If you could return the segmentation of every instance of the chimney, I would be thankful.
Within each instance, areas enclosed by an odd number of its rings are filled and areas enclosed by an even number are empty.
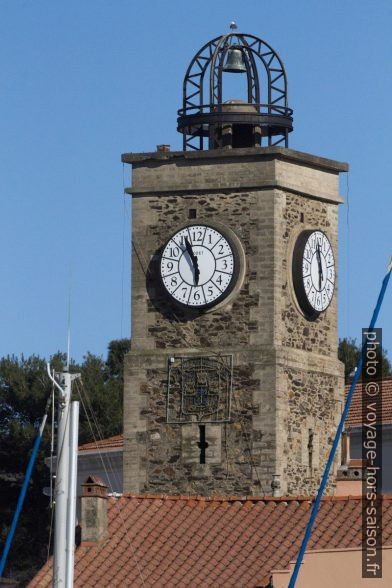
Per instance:
[[[348,428],[342,432],[342,458],[341,465],[348,466],[350,462],[351,458],[350,457],[350,434],[351,430],[352,429]]]
[[[351,430],[349,426],[342,434],[342,456],[341,465],[337,472],[335,495],[338,496],[347,496],[349,495],[358,496],[362,495],[362,483],[365,478],[366,480],[366,469],[370,464],[368,460],[356,459],[352,459],[350,453],[350,434]]]
[[[108,526],[107,511],[107,499],[108,497],[106,484],[97,476],[90,475],[82,485],[81,510],[81,538],[82,542],[96,542],[100,541],[107,531]]]
[[[159,144],[161,145],[157,145],[157,152],[170,152],[170,145],[168,144]]]

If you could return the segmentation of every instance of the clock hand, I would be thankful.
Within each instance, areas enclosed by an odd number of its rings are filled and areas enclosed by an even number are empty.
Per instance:
[[[194,263],[195,257],[194,253],[193,252],[192,247],[187,237],[185,237],[185,243],[186,249],[193,263]]]
[[[196,260],[195,267],[195,285],[198,285],[200,275],[200,271],[198,265],[198,261],[196,257],[195,258],[195,262]]]
[[[187,237],[185,237],[185,243],[186,249],[192,261],[194,269],[194,273],[195,285],[198,285],[199,278],[200,274],[200,272],[198,264],[198,260],[194,253],[191,245]]]
[[[319,290],[321,291],[323,276],[322,265],[321,261],[320,246],[318,242],[317,244],[316,251],[317,255],[317,259],[319,272]]]

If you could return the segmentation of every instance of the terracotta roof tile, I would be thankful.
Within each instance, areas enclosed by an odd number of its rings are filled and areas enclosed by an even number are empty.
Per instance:
[[[103,449],[123,449],[123,435],[121,434],[112,437],[94,442],[84,444],[79,446],[79,452],[90,451],[95,451]]]
[[[358,382],[355,388],[346,422],[346,426],[357,426],[362,424],[362,382]],[[392,378],[382,379],[382,423],[392,423]],[[345,392],[346,398],[350,388],[350,385],[346,385]]]
[[[260,578],[268,578],[272,568],[284,569],[297,554],[311,510],[309,497],[221,498],[125,495],[120,498],[111,497],[108,501],[109,511],[109,528],[107,536],[97,545],[80,544],[75,553],[75,587],[105,588],[114,586],[151,587],[202,586],[249,587],[262,586]],[[326,497],[323,501],[308,548],[315,549],[359,546],[361,542],[361,497]],[[383,497],[383,542],[392,546],[392,496]],[[29,585],[30,588],[49,588],[51,584],[51,562],[48,562]]]

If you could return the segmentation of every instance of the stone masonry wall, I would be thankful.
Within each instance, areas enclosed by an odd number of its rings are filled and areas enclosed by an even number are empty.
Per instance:
[[[258,464],[253,465],[252,446],[252,417],[255,410],[252,395],[258,388],[259,382],[253,379],[254,365],[241,363],[237,357],[234,372],[235,389],[233,393],[232,423],[206,424],[206,439],[209,445],[206,451],[206,464],[200,464],[200,451],[197,445],[199,438],[199,424],[166,424],[167,365],[164,357],[149,353],[142,358],[131,353],[127,356],[126,367],[127,418],[124,422],[125,452],[132,459],[124,467],[124,486],[128,491],[170,493],[175,494],[183,493],[207,495],[220,494],[231,494],[246,495],[261,492],[259,482],[252,483],[252,471]],[[138,385],[135,374],[145,371],[145,380]],[[132,467],[132,463],[137,463],[137,467]],[[132,405],[133,413],[129,410]]]
[[[311,373],[290,368],[285,368],[284,373],[287,382],[288,398],[288,412],[286,454],[287,459],[285,468],[283,472],[283,478],[287,480],[287,494],[293,494],[300,488],[301,494],[312,495],[317,493],[321,478],[332,444],[337,425],[337,418],[342,407],[337,401],[336,395],[339,385],[339,378],[321,373]],[[334,487],[334,474],[332,474],[326,493],[330,493]],[[312,455],[310,459],[309,443],[310,443],[312,447]],[[313,437],[310,442],[310,431]]]
[[[148,218],[148,225],[134,228],[133,285],[133,292],[140,290],[140,296],[133,302],[133,329],[132,333],[133,345],[145,348],[166,349],[188,346],[194,348],[222,347],[228,342],[232,345],[249,345],[249,333],[257,327],[256,321],[250,321],[250,308],[259,307],[260,292],[250,291],[249,283],[256,278],[252,271],[252,258],[257,250],[257,244],[252,237],[259,232],[258,218],[252,218],[252,212],[256,204],[256,194],[242,193],[203,195],[181,195],[174,197],[146,197],[134,199],[133,216],[139,219]],[[232,229],[241,240],[248,262],[247,273],[243,287],[233,303],[211,313],[193,313],[174,305],[161,290],[159,282],[159,254],[161,249],[173,233],[179,228],[190,222],[189,217],[189,209],[197,209],[197,222],[217,222]],[[147,320],[141,323],[143,316],[147,313]],[[149,295],[145,296],[146,287]]]
[[[282,259],[286,271],[281,284],[282,290],[280,295],[282,324],[281,337],[281,345],[323,355],[336,354],[337,342],[337,332],[336,328],[337,314],[337,287],[336,289],[330,307],[314,321],[309,321],[299,312],[291,285],[291,254],[296,239],[302,230],[311,229],[320,229],[326,233],[332,245],[336,264],[337,264],[337,205],[308,199],[286,192],[286,203],[283,213],[283,230],[281,235],[283,252]]]
[[[330,175],[317,169],[317,185],[332,201],[317,200],[284,188],[287,165],[279,165],[279,186],[269,186],[263,172],[269,177],[274,168],[269,157],[264,169],[261,161],[249,183],[264,185],[262,189],[215,189],[212,173],[210,190],[191,190],[196,184],[194,163],[185,160],[175,171],[175,179],[185,185],[188,171],[188,190],[170,192],[173,164],[169,161],[167,178],[164,164],[159,168],[161,188],[158,193],[147,193],[133,198],[132,330],[132,350],[126,359],[124,398],[124,491],[204,494],[270,494],[273,475],[279,479],[281,494],[308,494],[314,491],[335,429],[342,395],[342,370],[337,358],[337,337],[336,294],[330,308],[312,323],[305,319],[296,303],[291,281],[291,255],[296,238],[301,231],[310,228],[324,230],[337,251],[337,201],[332,203],[333,191]],[[246,258],[246,271],[242,288],[231,302],[210,313],[191,312],[172,306],[160,288],[158,276],[159,252],[171,235],[179,228],[193,222],[218,223],[234,231],[242,243]],[[166,423],[167,365],[170,355],[206,355],[216,353],[232,353],[234,361],[232,416],[230,424],[206,425],[206,464],[200,464],[198,442],[199,424],[175,425]],[[225,172],[234,177],[235,156],[229,162],[215,161],[215,184],[225,185]],[[312,170],[307,167],[306,181],[301,178],[301,165],[289,166],[287,183],[312,183]],[[309,468],[309,429],[312,433],[312,469]],[[138,165],[137,182],[143,182],[143,168]]]
[[[277,365],[276,387],[275,391],[277,420],[276,425],[276,464],[275,473],[279,475],[282,493],[312,495],[317,487],[330,450],[342,408],[343,396],[343,377],[342,366],[337,357],[337,287],[330,307],[314,321],[306,320],[297,303],[292,284],[292,254],[295,242],[301,232],[308,229],[322,229],[331,241],[337,265],[337,204],[307,198],[287,191],[281,191],[276,201],[276,241],[275,245],[277,274],[275,285],[275,323],[274,328],[276,348],[281,350]],[[309,430],[313,435],[312,470],[309,469]],[[326,492],[332,492],[334,487],[334,476],[333,472]],[[339,453],[335,458],[334,472],[339,458]]]

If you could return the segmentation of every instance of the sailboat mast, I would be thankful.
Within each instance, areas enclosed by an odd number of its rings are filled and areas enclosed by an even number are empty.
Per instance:
[[[58,423],[57,446],[57,462],[54,497],[55,503],[54,554],[53,584],[54,588],[66,587],[66,543],[68,494],[69,456],[69,418],[71,391],[71,376],[68,371],[64,371],[61,375],[61,387],[63,391],[63,395],[60,394],[58,405]]]
[[[69,468],[68,491],[67,529],[66,530],[66,588],[73,588],[74,568],[75,534],[76,508],[77,492],[77,466],[78,444],[79,414],[79,402],[74,401],[71,403],[70,416],[69,451]]]
[[[75,524],[77,481],[78,424],[79,414],[79,402],[71,402],[72,386],[72,381],[80,376],[80,374],[70,374],[66,366],[60,376],[60,383],[53,377],[48,364],[48,372],[49,376],[59,391],[58,414],[57,463],[54,498],[55,502],[54,556],[53,562],[53,588],[73,588],[73,578],[75,539]]]

